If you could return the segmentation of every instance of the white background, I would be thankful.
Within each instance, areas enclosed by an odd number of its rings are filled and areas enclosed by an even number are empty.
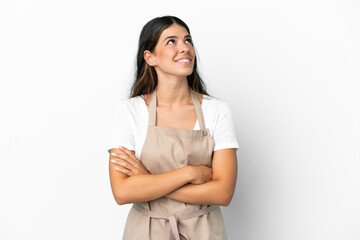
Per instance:
[[[239,171],[236,191],[230,207],[222,208],[229,239],[260,240],[360,240],[360,125],[360,44],[360,2],[355,0],[249,1],[106,1],[82,1],[78,0],[48,1],[9,1],[0,2],[0,104],[1,108],[0,143],[0,239],[121,239],[124,225],[130,205],[120,206],[114,201],[109,183],[107,143],[111,132],[109,123],[113,105],[119,100],[127,98],[132,80],[138,39],[142,26],[152,18],[169,14],[178,16],[189,25],[200,60],[200,70],[211,94],[229,103],[232,111],[239,145],[238,155]]]

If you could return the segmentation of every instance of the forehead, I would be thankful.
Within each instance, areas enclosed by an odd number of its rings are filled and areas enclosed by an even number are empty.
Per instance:
[[[186,29],[186,28],[180,25],[176,24],[173,24],[171,25],[163,31],[160,37],[160,39],[163,39],[169,36],[174,36],[183,37],[189,34]]]

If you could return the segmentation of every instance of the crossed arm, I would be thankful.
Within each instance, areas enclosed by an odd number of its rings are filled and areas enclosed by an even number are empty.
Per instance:
[[[111,186],[114,197],[117,203],[121,204],[150,201],[162,197],[166,197],[175,200],[192,204],[215,205],[228,206],[232,198],[234,192],[237,175],[237,162],[235,148],[218,150],[213,153],[212,169],[205,166],[187,166],[162,174],[149,174],[138,159],[135,156],[134,152],[125,148],[119,149],[113,148],[110,152],[110,162],[109,166]]]

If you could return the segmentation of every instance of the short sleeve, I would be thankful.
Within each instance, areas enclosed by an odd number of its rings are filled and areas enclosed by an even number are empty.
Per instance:
[[[217,115],[216,121],[215,121],[213,137],[214,142],[215,146],[214,147],[214,151],[224,149],[231,148],[235,148],[236,152],[238,149],[238,143],[236,138],[233,120],[231,111],[227,103],[223,102],[223,104],[219,109]]]
[[[123,100],[114,105],[112,113],[111,126],[110,132],[111,130],[110,138],[108,144],[108,152],[110,152],[110,149],[119,147],[119,145],[124,147],[130,150],[135,150],[134,138],[133,133],[134,121],[132,121],[132,115]]]

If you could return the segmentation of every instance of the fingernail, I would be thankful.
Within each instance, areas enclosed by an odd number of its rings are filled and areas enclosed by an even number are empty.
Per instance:
[[[111,153],[111,155],[116,156],[116,153]]]
[[[121,149],[124,147],[120,146],[118,147]]]
[[[113,159],[109,160],[114,163],[115,163],[115,160]]]

